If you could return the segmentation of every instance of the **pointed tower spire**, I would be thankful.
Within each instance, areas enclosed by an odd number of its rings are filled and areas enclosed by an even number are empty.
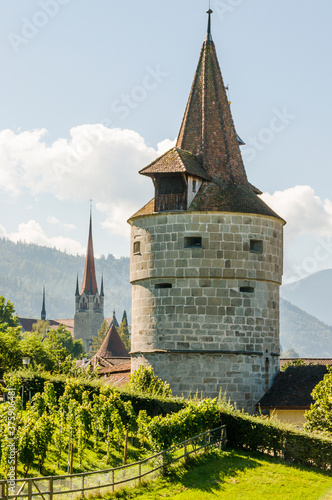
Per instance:
[[[77,273],[77,278],[76,287],[75,296],[79,296],[80,295],[79,292],[79,284],[78,279],[78,275]]]
[[[43,298],[42,305],[41,316],[41,320],[46,320],[46,315],[45,298],[45,284],[43,284]]]
[[[103,280],[103,276],[102,274],[101,285],[101,289],[100,296],[103,297],[104,295],[104,289]]]
[[[213,12],[210,7],[208,11],[207,10],[208,18],[208,24],[206,40],[208,41],[212,41],[211,28],[211,15]]]
[[[207,12],[209,17],[207,35],[202,47],[200,57],[180,130],[177,141],[176,147],[193,153],[201,162],[205,171],[217,183],[228,183],[249,186],[239,146],[238,139],[231,113],[227,94],[218,61],[215,46],[211,34],[211,8]]]
[[[84,291],[87,294],[92,295],[97,294],[98,290],[95,271],[95,264],[93,247],[92,230],[92,219],[91,206],[90,209],[90,215],[89,232],[87,250],[86,256],[84,276],[81,291],[81,295]]]

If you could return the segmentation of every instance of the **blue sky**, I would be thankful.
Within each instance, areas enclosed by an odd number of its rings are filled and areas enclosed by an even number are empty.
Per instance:
[[[110,0],[3,0],[0,5],[0,56],[2,64],[0,84],[0,205],[1,209],[0,234],[14,240],[22,239],[75,253],[85,251],[90,198],[94,199],[94,240],[96,254],[129,255],[129,244],[126,218],[152,197],[152,182],[136,174],[138,170],[172,145],[179,129],[206,29],[208,1],[199,0],[166,1],[148,0],[117,2]],[[247,144],[242,150],[249,179],[262,190],[268,203],[289,221],[285,232],[286,278],[293,280],[322,268],[332,267],[332,208],[330,142],[332,96],[331,92],[332,4],[329,0],[304,0],[210,0],[213,11],[212,31],[225,83],[229,85],[232,111],[238,133]]]

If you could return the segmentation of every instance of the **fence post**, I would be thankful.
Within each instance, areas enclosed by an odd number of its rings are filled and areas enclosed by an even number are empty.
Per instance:
[[[111,471],[111,476],[112,482],[111,491],[114,492],[114,470]]]
[[[53,500],[53,477],[50,477],[49,480],[49,500]]]
[[[28,500],[32,500],[32,481],[33,481],[32,479],[28,479]]]
[[[140,487],[141,484],[141,462],[139,462],[138,467],[138,483]]]
[[[162,454],[162,474],[164,477],[165,473],[165,451],[163,451]]]
[[[82,481],[81,485],[82,491],[82,496],[80,497],[84,498],[84,494],[85,482],[85,476],[83,473],[82,477]]]

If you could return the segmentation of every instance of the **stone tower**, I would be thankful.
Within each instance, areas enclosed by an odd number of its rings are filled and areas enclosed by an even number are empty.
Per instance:
[[[87,353],[90,349],[92,337],[96,335],[104,319],[104,300],[103,277],[101,281],[101,290],[99,295],[97,284],[95,269],[95,265],[92,234],[92,218],[90,213],[89,233],[85,265],[84,275],[81,292],[79,292],[78,276],[77,279],[75,297],[74,333],[74,338],[83,340],[84,347]]]
[[[131,230],[132,338],[132,371],[142,364],[151,364],[157,375],[170,383],[174,394],[188,396],[197,392],[206,397],[217,397],[221,391],[241,408],[251,411],[268,388],[279,369],[279,287],[281,283],[283,263],[283,226],[285,222],[261,200],[259,190],[249,183],[243,163],[236,132],[211,33],[211,10],[209,10],[208,32],[203,45],[176,146],[139,172],[144,175],[151,177],[155,187],[155,198],[130,218]]]

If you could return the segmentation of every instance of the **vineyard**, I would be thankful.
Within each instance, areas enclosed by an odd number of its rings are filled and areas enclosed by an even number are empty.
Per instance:
[[[1,477],[26,477],[70,473],[114,467],[144,458],[148,453],[160,451],[187,439],[219,424],[219,411],[215,401],[192,402],[178,412],[162,417],[150,417],[145,409],[136,414],[131,401],[123,401],[119,392],[108,386],[101,385],[97,392],[88,391],[75,378],[67,381],[62,395],[58,398],[53,383],[45,382],[44,391],[35,394],[23,408],[19,386],[15,386],[15,379],[7,394],[7,402],[0,405],[1,459]]]

